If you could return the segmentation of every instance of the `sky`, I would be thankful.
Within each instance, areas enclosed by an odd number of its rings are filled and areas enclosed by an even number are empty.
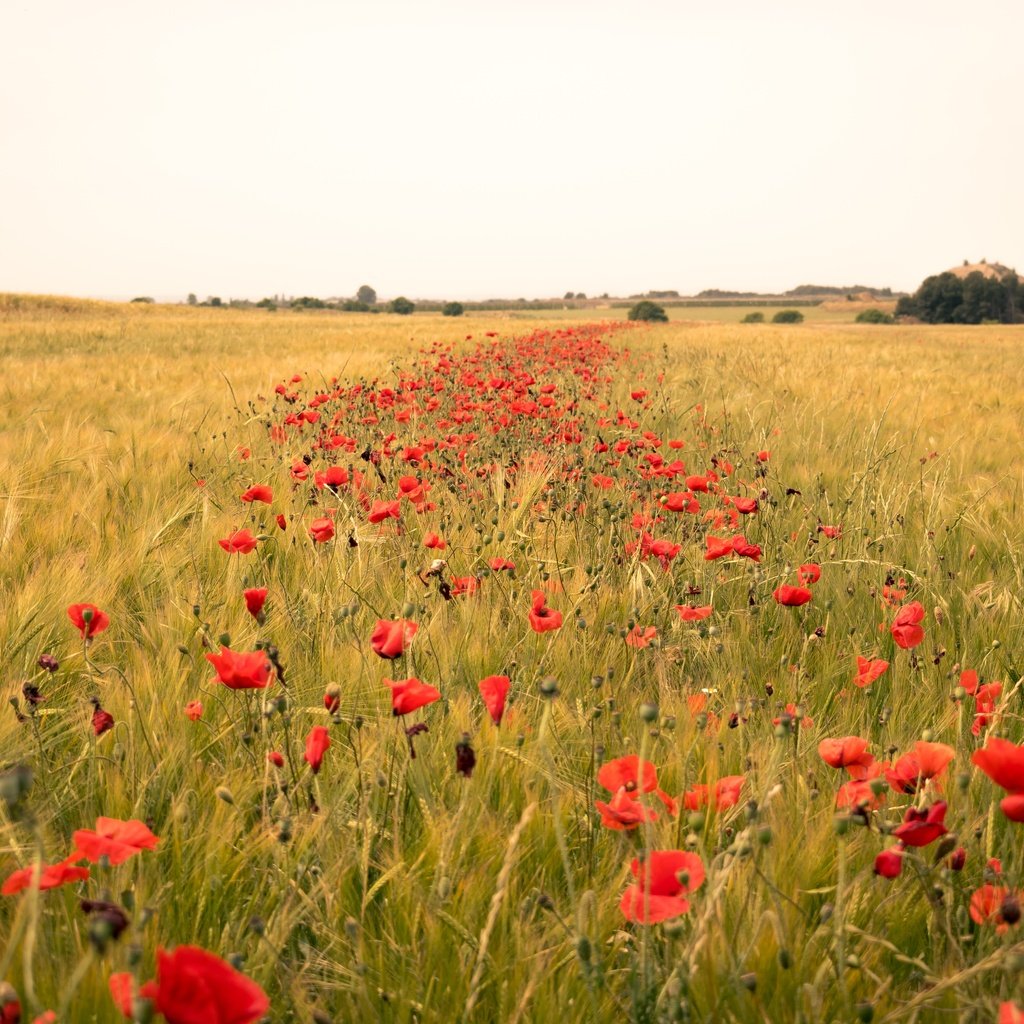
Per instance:
[[[353,2],[196,0],[6,0],[0,49],[0,290],[178,301],[188,295],[257,299],[267,295],[349,296],[367,282],[384,298],[508,298],[715,288],[776,292],[803,283],[886,286],[912,291],[924,277],[970,259],[1024,267],[1024,5],[1017,0],[827,3],[798,0],[618,0],[364,0]]]

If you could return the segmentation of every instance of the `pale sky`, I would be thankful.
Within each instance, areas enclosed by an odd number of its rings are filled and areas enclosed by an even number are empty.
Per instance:
[[[181,301],[187,293],[256,299],[270,294],[346,296],[367,282],[383,297],[485,298],[704,289],[783,290],[801,283],[886,285],[911,291],[925,276],[970,258],[1024,267],[1024,7],[1018,0],[889,0],[845,4],[788,0],[578,2],[574,0],[361,0],[271,2],[222,0],[6,0],[0,23],[0,290]]]

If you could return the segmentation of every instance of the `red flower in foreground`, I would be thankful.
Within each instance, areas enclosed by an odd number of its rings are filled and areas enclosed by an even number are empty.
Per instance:
[[[425,547],[438,550],[444,550],[447,546],[445,541],[435,532],[425,534],[423,542]]]
[[[911,649],[919,645],[924,637],[924,629],[918,624],[925,618],[925,610],[919,602],[913,602],[900,609],[891,627],[891,633],[897,645],[904,649]]]
[[[371,635],[370,642],[372,650],[380,657],[391,660],[400,657],[418,630],[418,624],[410,620],[400,619],[398,620],[378,620]]]
[[[819,581],[821,576],[821,567],[815,563],[808,563],[800,566],[798,570],[798,576],[801,584],[806,585],[812,585]]]
[[[810,590],[801,586],[782,585],[772,592],[776,602],[787,607],[799,607],[811,601],[813,596]]]
[[[489,562],[489,566],[491,570],[496,572],[505,571],[515,571],[515,563],[502,557],[494,557]]]
[[[703,863],[696,854],[677,850],[650,852],[647,861],[643,863],[637,859],[632,860],[631,870],[636,882],[626,889],[620,902],[620,908],[627,920],[644,924],[650,924],[676,917],[687,912],[690,906],[684,895],[697,889],[703,884],[705,873]]]
[[[644,629],[635,624],[625,638],[626,644],[637,649],[642,649],[648,647],[657,636],[657,629],[652,626],[647,627]]]
[[[692,787],[683,795],[683,801],[685,808],[692,811],[698,810],[710,804],[715,811],[733,806],[738,802],[740,792],[745,781],[745,777],[740,775],[722,777],[714,784],[713,788],[703,784],[699,784]]]
[[[95,830],[77,830],[73,833],[74,859],[84,858],[93,863],[97,862],[105,855],[112,865],[117,865],[144,850],[154,850],[159,840],[144,823],[135,819],[124,821],[112,818],[98,817]]]
[[[326,726],[314,726],[307,738],[304,757],[315,775],[319,772],[324,754],[331,745],[331,741]]]
[[[335,529],[333,521],[327,517],[321,517],[313,520],[310,525],[309,531],[313,539],[316,543],[325,543],[331,540],[335,534]]]
[[[166,1018],[167,1024],[253,1024],[265,1015],[270,1006],[270,1001],[259,985],[210,952],[197,947],[179,946],[169,953],[160,948],[157,955],[157,979],[142,985],[139,995],[152,1001],[155,1010]],[[132,977],[129,973],[111,974],[109,985],[114,1002],[127,1018],[133,1019]]]
[[[885,769],[886,778],[893,791],[912,796],[927,780],[940,778],[955,755],[953,748],[945,744],[922,741],[916,741],[913,752],[897,759],[890,768]]]
[[[207,653],[205,657],[216,668],[218,680],[232,689],[262,689],[268,685],[272,671],[272,665],[263,651],[245,652],[235,652],[223,646],[219,654]]]
[[[435,688],[414,677],[405,680],[395,681],[386,678],[382,681],[392,689],[392,707],[394,716],[402,716],[440,699],[440,692]]]
[[[1005,933],[1012,924],[1016,924],[1020,915],[1019,905],[1020,893],[1012,891],[1004,886],[996,886],[990,883],[985,883],[972,894],[969,907],[969,915],[976,924],[993,924],[998,935]],[[1011,908],[1016,908],[1016,914],[1011,922],[1004,913]]]
[[[400,519],[401,513],[399,500],[390,501],[374,500],[368,513],[368,521],[372,524],[378,524],[389,518]]]
[[[1007,1001],[1000,1004],[997,1024],[1024,1024],[1024,1012],[1020,1009],[1012,1002]]]
[[[853,681],[855,685],[862,688],[867,686],[880,677],[889,668],[889,662],[882,659],[868,659],[858,655],[857,660],[857,675]]]
[[[664,805],[670,814],[674,815],[678,809],[675,800],[658,787],[657,773],[654,765],[647,761],[641,763],[637,754],[626,756],[604,763],[597,773],[597,783],[614,794],[623,791],[634,799],[638,799],[640,792],[653,793]]]
[[[712,614],[713,608],[711,605],[704,606],[686,605],[674,605],[680,617],[683,622],[700,621],[707,618]]]
[[[271,504],[273,500],[273,491],[268,485],[253,485],[240,496],[241,502],[250,503],[257,501],[267,504]]]
[[[657,820],[657,812],[652,808],[646,807],[623,787],[616,792],[609,803],[595,800],[595,805],[601,815],[601,824],[609,829],[628,831],[636,828],[641,824]]]
[[[71,882],[88,879],[90,875],[89,868],[75,866],[71,863],[79,858],[74,855],[66,860],[53,865],[43,866],[41,873],[39,885],[40,890],[48,890]],[[35,866],[31,865],[15,871],[4,881],[0,894],[5,895],[16,894],[30,887]]]
[[[971,759],[974,764],[995,783],[1012,794],[1024,793],[1024,745],[1019,746],[999,737],[990,736],[985,747],[974,752]]]
[[[499,675],[491,675],[480,681],[478,685],[479,691],[489,714],[495,725],[499,727],[503,717],[507,696],[510,686],[510,681],[507,676]]]
[[[185,705],[184,711],[187,717],[193,722],[198,721],[202,717],[204,709],[203,705],[199,700],[194,700]]]
[[[821,741],[818,748],[819,754],[826,763],[835,768],[846,768],[853,778],[863,778],[874,760],[873,755],[867,752],[868,741],[854,736],[839,738],[832,738]]]
[[[248,528],[233,532],[226,538],[218,540],[218,544],[228,553],[249,554],[257,547],[259,541]]]
[[[562,612],[546,607],[546,596],[542,590],[532,590],[532,608],[528,615],[529,622],[533,630],[538,633],[542,633],[559,629],[563,623],[563,617]]]
[[[259,619],[268,593],[267,588],[250,588],[243,591],[243,594],[248,612],[255,618]]]
[[[88,639],[107,629],[109,625],[109,618],[107,614],[91,603],[72,604],[67,609],[67,613],[72,622],[79,630],[84,640]]]
[[[874,864],[874,873],[888,879],[896,878],[901,872],[904,853],[902,845],[898,844],[882,851],[877,855]]]
[[[908,808],[905,815],[904,823],[895,829],[892,834],[906,845],[916,847],[924,847],[949,831],[943,823],[948,805],[943,801],[938,801],[926,809],[913,807]]]

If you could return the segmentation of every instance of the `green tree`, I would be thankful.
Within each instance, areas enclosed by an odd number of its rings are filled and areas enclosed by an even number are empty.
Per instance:
[[[772,318],[772,323],[783,324],[792,324],[804,322],[804,315],[799,310],[791,309],[777,311]]]
[[[198,304],[198,300],[195,293],[189,293],[187,299],[187,305],[194,306]]]
[[[649,300],[643,300],[633,305],[628,311],[627,318],[631,321],[662,322],[668,322],[668,317],[663,307]]]
[[[891,324],[893,321],[893,317],[882,310],[875,308],[870,308],[861,311],[854,320],[858,323],[881,324]]]
[[[442,308],[442,315],[448,317],[456,317],[464,314],[464,306],[459,302],[457,301],[445,302]]]
[[[763,323],[765,318],[763,312],[755,311],[747,314],[742,318],[741,323]]]
[[[359,287],[356,294],[356,300],[369,306],[375,304],[377,300],[377,294],[374,288],[365,284]]]
[[[401,315],[409,315],[413,313],[415,308],[415,304],[403,296],[399,296],[391,301],[390,306],[391,312]]]

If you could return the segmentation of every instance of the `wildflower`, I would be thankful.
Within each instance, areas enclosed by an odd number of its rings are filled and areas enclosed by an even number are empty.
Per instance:
[[[642,628],[638,625],[634,625],[625,638],[626,644],[637,649],[642,649],[648,647],[657,636],[657,629],[652,626]]]
[[[102,708],[98,699],[94,697],[92,700],[94,710],[91,719],[94,735],[98,737],[102,735],[113,728],[115,724],[115,720],[112,714]]]
[[[324,754],[331,745],[327,727],[321,726],[314,726],[307,737],[304,758],[311,768],[314,775],[319,772]]]
[[[402,716],[440,699],[440,692],[435,688],[414,677],[403,680],[397,682],[386,678],[382,681],[392,689],[392,707],[394,716]]]
[[[333,521],[327,517],[320,517],[313,520],[310,524],[309,531],[313,539],[317,543],[325,543],[331,540],[335,535],[335,527]]]
[[[546,596],[542,590],[532,590],[532,606],[528,616],[531,627],[536,633],[543,633],[559,629],[563,623],[562,612],[546,607]]]
[[[68,606],[67,613],[72,622],[79,630],[83,639],[89,639],[109,628],[109,616],[93,604],[83,603]]]
[[[926,809],[913,807],[907,809],[903,824],[894,829],[892,834],[906,845],[916,847],[924,847],[949,831],[944,824],[944,819],[947,808],[945,801],[938,801]]]
[[[39,884],[39,890],[47,890],[73,882],[87,879],[91,876],[88,868],[74,866],[74,862],[80,857],[74,855],[56,864],[42,866]],[[30,887],[35,869],[34,864],[14,871],[5,881],[0,889],[1,895],[14,895]]]
[[[204,656],[215,668],[218,680],[231,689],[262,689],[268,685],[273,667],[264,651],[245,652],[235,652],[223,646],[219,654],[208,653]]]
[[[622,786],[614,795],[610,802],[595,801],[595,805],[601,815],[601,824],[609,829],[629,831],[644,823],[657,820],[657,812],[652,808],[647,808],[633,795]]]
[[[499,727],[504,714],[507,696],[510,686],[510,681],[508,677],[503,675],[493,675],[487,677],[479,682],[478,689],[489,714],[495,725]]]
[[[819,581],[821,576],[821,567],[815,563],[808,563],[800,566],[798,570],[798,576],[802,585],[812,585]]]
[[[874,873],[888,879],[896,878],[901,873],[904,849],[900,843],[894,846],[882,851],[876,856],[874,864]]]
[[[782,585],[773,591],[773,596],[776,602],[782,605],[790,607],[799,607],[811,601],[813,596],[810,590],[801,586]]]
[[[259,620],[262,614],[262,611],[268,592],[267,588],[247,588],[243,593],[247,609],[250,615]]]
[[[853,681],[856,686],[864,688],[880,677],[889,668],[889,662],[882,659],[868,659],[858,655],[857,660],[857,675]]]
[[[867,751],[868,742],[860,737],[850,736],[841,738],[833,738],[822,740],[818,748],[819,755],[826,763],[835,768],[846,768],[853,778],[863,778],[875,758]]]
[[[396,659],[404,654],[406,648],[418,630],[418,624],[409,620],[401,619],[397,620],[378,620],[370,639],[371,648],[380,657],[391,660]]]
[[[142,851],[155,849],[159,839],[144,823],[136,819],[124,821],[112,818],[98,817],[95,830],[76,830],[72,837],[75,850],[74,859],[84,858],[92,863],[98,862],[105,855],[112,865],[117,865]]]
[[[920,602],[912,602],[911,604],[903,606],[898,613],[891,627],[891,633],[897,645],[904,649],[911,649],[919,645],[924,637],[924,629],[918,624],[925,618],[925,611]]]
[[[686,622],[695,621],[700,621],[709,617],[712,613],[713,609],[711,605],[704,606],[686,605],[674,605],[682,621]]]
[[[697,855],[686,851],[672,850],[668,851],[651,851],[644,862],[634,858],[630,869],[636,881],[626,889],[620,902],[620,908],[627,920],[644,924],[650,924],[680,916],[689,910],[690,905],[684,896],[702,886],[705,876],[704,865]]]
[[[938,779],[944,774],[947,766],[956,754],[953,748],[945,744],[917,741],[912,753],[904,755],[895,761],[891,767],[885,770],[886,779],[894,791],[909,795],[916,793],[922,784],[932,779]]]
[[[240,496],[240,500],[245,503],[260,502],[267,504],[271,504],[273,500],[273,491],[268,485],[253,485]]]
[[[196,699],[187,703],[184,709],[186,716],[193,722],[198,721],[203,716],[204,707],[202,703]]]
[[[247,527],[234,532],[226,538],[218,540],[218,544],[228,553],[249,554],[257,547],[259,541]]]
[[[691,787],[682,797],[683,803],[687,810],[695,811],[709,805],[716,811],[733,806],[738,802],[741,789],[745,782],[745,776],[726,776],[717,780],[713,787],[701,784]]]

